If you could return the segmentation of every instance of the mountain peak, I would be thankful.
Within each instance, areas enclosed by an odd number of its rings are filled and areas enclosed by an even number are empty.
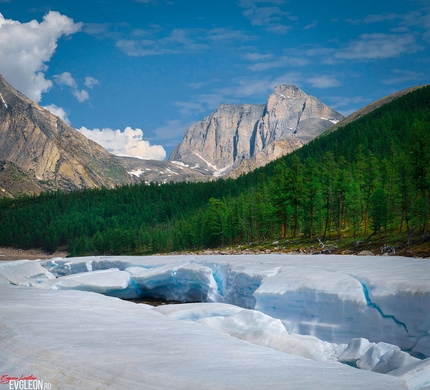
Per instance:
[[[306,93],[299,88],[293,85],[286,84],[282,84],[277,86],[276,86],[273,93],[276,94],[280,94],[289,95],[285,97],[299,97],[308,96]]]
[[[215,176],[226,175],[245,161],[262,152],[266,156],[262,158],[255,158],[260,162],[254,168],[265,164],[271,159],[296,149],[320,134],[335,122],[343,119],[342,115],[333,110],[317,99],[307,94],[294,85],[283,84],[275,87],[274,92],[269,96],[265,105],[242,104],[222,104],[209,116],[202,121],[194,124],[186,131],[181,144],[177,146],[169,157],[169,161],[177,161],[187,164],[197,165],[208,173]],[[289,141],[281,143],[272,144],[280,139]]]
[[[72,190],[87,187],[112,187],[130,182],[129,176],[117,161],[105,150],[101,146],[90,140],[50,112],[29,99],[14,88],[0,75],[0,159],[5,167],[14,167],[14,172],[20,172],[20,179],[35,185],[25,187],[29,190],[17,191],[7,186],[13,181],[8,173],[11,169],[0,169],[0,192],[7,193],[13,196],[23,193],[33,193],[42,190]]]

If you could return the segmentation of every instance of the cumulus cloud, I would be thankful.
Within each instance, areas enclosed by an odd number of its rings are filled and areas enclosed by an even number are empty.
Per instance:
[[[76,86],[76,82],[69,72],[63,72],[62,74],[54,76],[55,81],[60,85],[65,85],[70,87],[74,87]]]
[[[79,90],[78,85],[75,80],[69,72],[63,72],[62,74],[54,76],[54,79],[58,85],[63,86],[67,86],[71,88],[72,93],[80,103],[81,103],[89,99],[89,95],[87,91],[85,90]],[[91,79],[97,81],[97,80],[90,78]],[[87,79],[85,83],[87,84]]]
[[[0,71],[9,83],[33,100],[37,102],[41,101],[41,95],[52,87],[52,81],[45,79],[45,73],[48,67],[45,63],[49,62],[57,47],[57,42],[61,36],[74,34],[82,28],[82,23],[75,23],[72,19],[57,12],[52,11],[43,17],[43,21],[40,23],[35,20],[25,23],[7,19],[0,13]]]
[[[99,81],[96,79],[92,77],[86,77],[85,80],[85,84],[87,87],[88,88],[92,89],[94,86],[99,84]]]
[[[165,159],[166,155],[165,149],[160,145],[150,145],[149,141],[143,140],[143,132],[140,128],[133,129],[130,127],[126,127],[124,131],[107,128],[99,129],[89,129],[85,127],[80,127],[79,131],[88,138],[103,146],[106,150],[113,154],[120,155],[124,155],[150,159],[159,160]]]
[[[89,95],[87,91],[86,90],[82,90],[75,89],[72,93],[80,103],[81,103],[89,99]]]
[[[70,121],[69,121],[67,112],[62,108],[55,105],[55,104],[52,104],[42,107],[48,110],[52,113],[60,118],[68,124],[70,125]]]

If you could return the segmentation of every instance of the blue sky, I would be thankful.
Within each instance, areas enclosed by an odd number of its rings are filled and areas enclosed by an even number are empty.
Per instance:
[[[430,82],[430,1],[411,0],[342,2],[331,0],[322,1],[254,0],[73,0],[0,0],[0,72],[14,87],[67,120],[70,124],[115,153],[162,159],[179,143],[188,126],[208,115],[222,103],[264,103],[275,86],[281,84],[293,84],[346,115],[381,97],[405,88]]]

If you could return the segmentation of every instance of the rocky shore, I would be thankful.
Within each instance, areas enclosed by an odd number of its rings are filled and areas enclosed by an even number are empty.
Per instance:
[[[48,259],[54,257],[67,257],[68,253],[64,251],[58,251],[54,253],[50,254],[40,249],[28,249],[28,250],[6,247],[0,247],[0,261],[21,260],[25,259],[27,260]]]

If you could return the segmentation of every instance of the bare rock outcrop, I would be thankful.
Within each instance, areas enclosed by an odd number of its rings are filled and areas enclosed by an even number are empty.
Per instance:
[[[233,105],[223,104],[213,113],[202,121],[194,124],[185,132],[182,142],[174,149],[169,158],[169,161],[175,161],[184,163],[188,165],[194,165],[194,169],[198,169],[203,173],[216,176],[220,176],[235,165],[239,161],[252,157],[251,139],[258,121],[261,117],[264,109],[264,105],[253,105],[249,104]]]
[[[263,165],[302,146],[345,117],[335,111],[316,98],[308,95],[297,87],[290,85],[281,85],[276,87],[274,91],[269,97],[265,105],[252,105],[248,104],[234,105],[222,105],[213,113],[202,121],[194,124],[187,130],[181,143],[177,146],[169,157],[169,161],[175,161],[194,165],[203,173],[215,176],[221,176],[228,175],[234,177]]]
[[[0,74],[0,160],[3,164],[0,170],[0,191],[7,196],[38,193],[44,190],[73,190],[81,188],[105,187],[110,188],[131,182],[130,177],[118,161],[99,145],[87,138],[50,112],[29,99],[9,85]],[[20,175],[25,185],[21,186],[13,179],[13,175]]]

